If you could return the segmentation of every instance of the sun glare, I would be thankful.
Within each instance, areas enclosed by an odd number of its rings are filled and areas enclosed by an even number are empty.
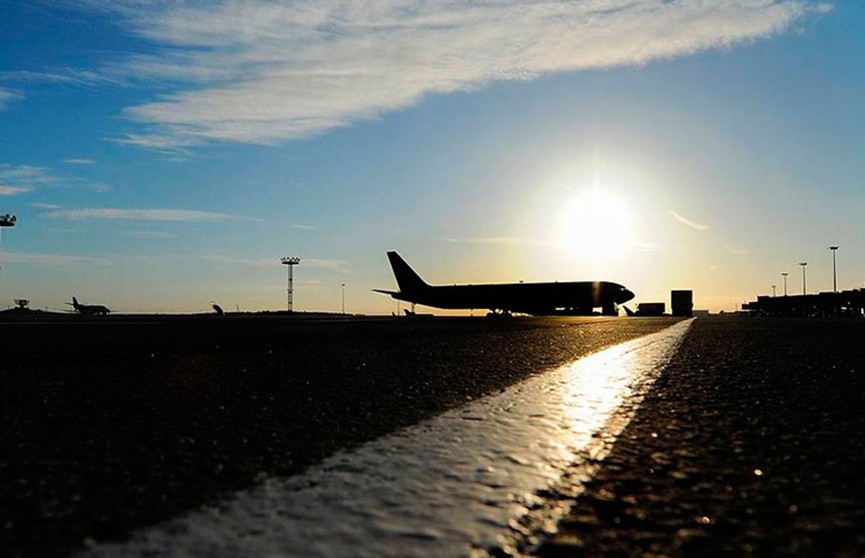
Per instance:
[[[587,259],[595,266],[608,262],[625,254],[634,245],[634,221],[628,201],[620,195],[598,187],[581,191],[568,203],[563,207],[561,241],[564,248],[567,252],[577,258]]]

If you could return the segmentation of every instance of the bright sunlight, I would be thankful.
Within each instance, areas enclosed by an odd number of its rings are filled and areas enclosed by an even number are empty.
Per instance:
[[[597,266],[621,257],[634,245],[634,219],[628,202],[624,197],[599,187],[595,187],[577,193],[563,208],[561,231],[561,242],[565,250],[574,257],[588,259],[593,265]]]

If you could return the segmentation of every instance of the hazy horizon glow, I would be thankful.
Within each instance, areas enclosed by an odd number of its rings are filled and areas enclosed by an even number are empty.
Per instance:
[[[855,260],[865,234],[861,188],[865,162],[855,148],[865,140],[863,6],[813,0],[613,0],[517,2],[386,0],[380,2],[205,0],[71,0],[67,2],[6,3],[0,10],[0,210],[20,216],[16,228],[4,231],[0,267],[0,308],[27,297],[38,307],[59,307],[73,295],[128,311],[207,310],[212,299],[228,308],[275,309],[284,306],[285,270],[278,257],[298,255],[296,309],[338,311],[345,282],[348,311],[388,314],[396,305],[369,290],[394,286],[384,252],[395,248],[432,283],[593,280],[616,280],[636,292],[638,301],[666,300],[672,288],[694,288],[697,306],[726,311],[768,289],[798,261],[809,260],[809,287],[831,288],[829,245],[838,245],[839,285],[858,288],[865,280],[865,263]]]

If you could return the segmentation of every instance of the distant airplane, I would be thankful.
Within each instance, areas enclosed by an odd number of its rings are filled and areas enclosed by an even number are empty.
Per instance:
[[[393,250],[387,254],[400,291],[373,290],[388,295],[395,299],[443,309],[488,309],[495,313],[514,312],[535,315],[591,315],[595,308],[601,308],[604,315],[618,315],[618,305],[633,299],[635,295],[622,285],[604,281],[586,282],[518,283],[441,286],[430,286]]]
[[[77,300],[77,298],[73,296],[72,303],[65,303],[74,307],[76,311],[82,314],[93,315],[104,315],[112,312],[109,308],[103,305],[90,305],[80,304]]]

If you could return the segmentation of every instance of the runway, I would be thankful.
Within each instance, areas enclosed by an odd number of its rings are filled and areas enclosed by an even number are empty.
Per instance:
[[[4,364],[0,378],[0,553],[5,556],[86,555],[364,555],[543,556],[862,555],[865,542],[860,526],[865,523],[865,417],[860,400],[865,390],[865,322],[858,320],[741,319],[712,317],[686,322],[669,319],[376,320],[361,323],[270,320],[104,322],[42,330],[0,325]],[[592,358],[622,363],[667,338],[669,347],[611,391],[597,388],[614,384],[609,367],[591,368]],[[591,398],[601,392],[618,394],[603,401]],[[69,351],[50,350],[55,340]]]
[[[630,413],[677,348],[691,322],[683,322],[664,331],[612,347],[545,374],[351,450],[340,452],[305,472],[287,479],[270,479],[219,504],[134,534],[128,543],[94,547],[85,556],[139,556],[143,555],[348,557],[357,556],[464,556],[494,547],[512,522],[516,522],[537,499],[536,495],[559,481],[565,469],[583,463],[587,476],[628,421]]]
[[[338,321],[244,317],[240,319],[156,317],[113,317],[46,325],[0,324],[0,343],[6,356],[0,380],[0,443],[2,447],[0,498],[0,546],[8,556],[63,555],[91,544],[125,539],[129,533],[223,499],[272,477],[289,478],[335,454],[420,422],[588,354],[668,327],[674,320],[618,320],[586,318],[486,320],[477,319]]]

